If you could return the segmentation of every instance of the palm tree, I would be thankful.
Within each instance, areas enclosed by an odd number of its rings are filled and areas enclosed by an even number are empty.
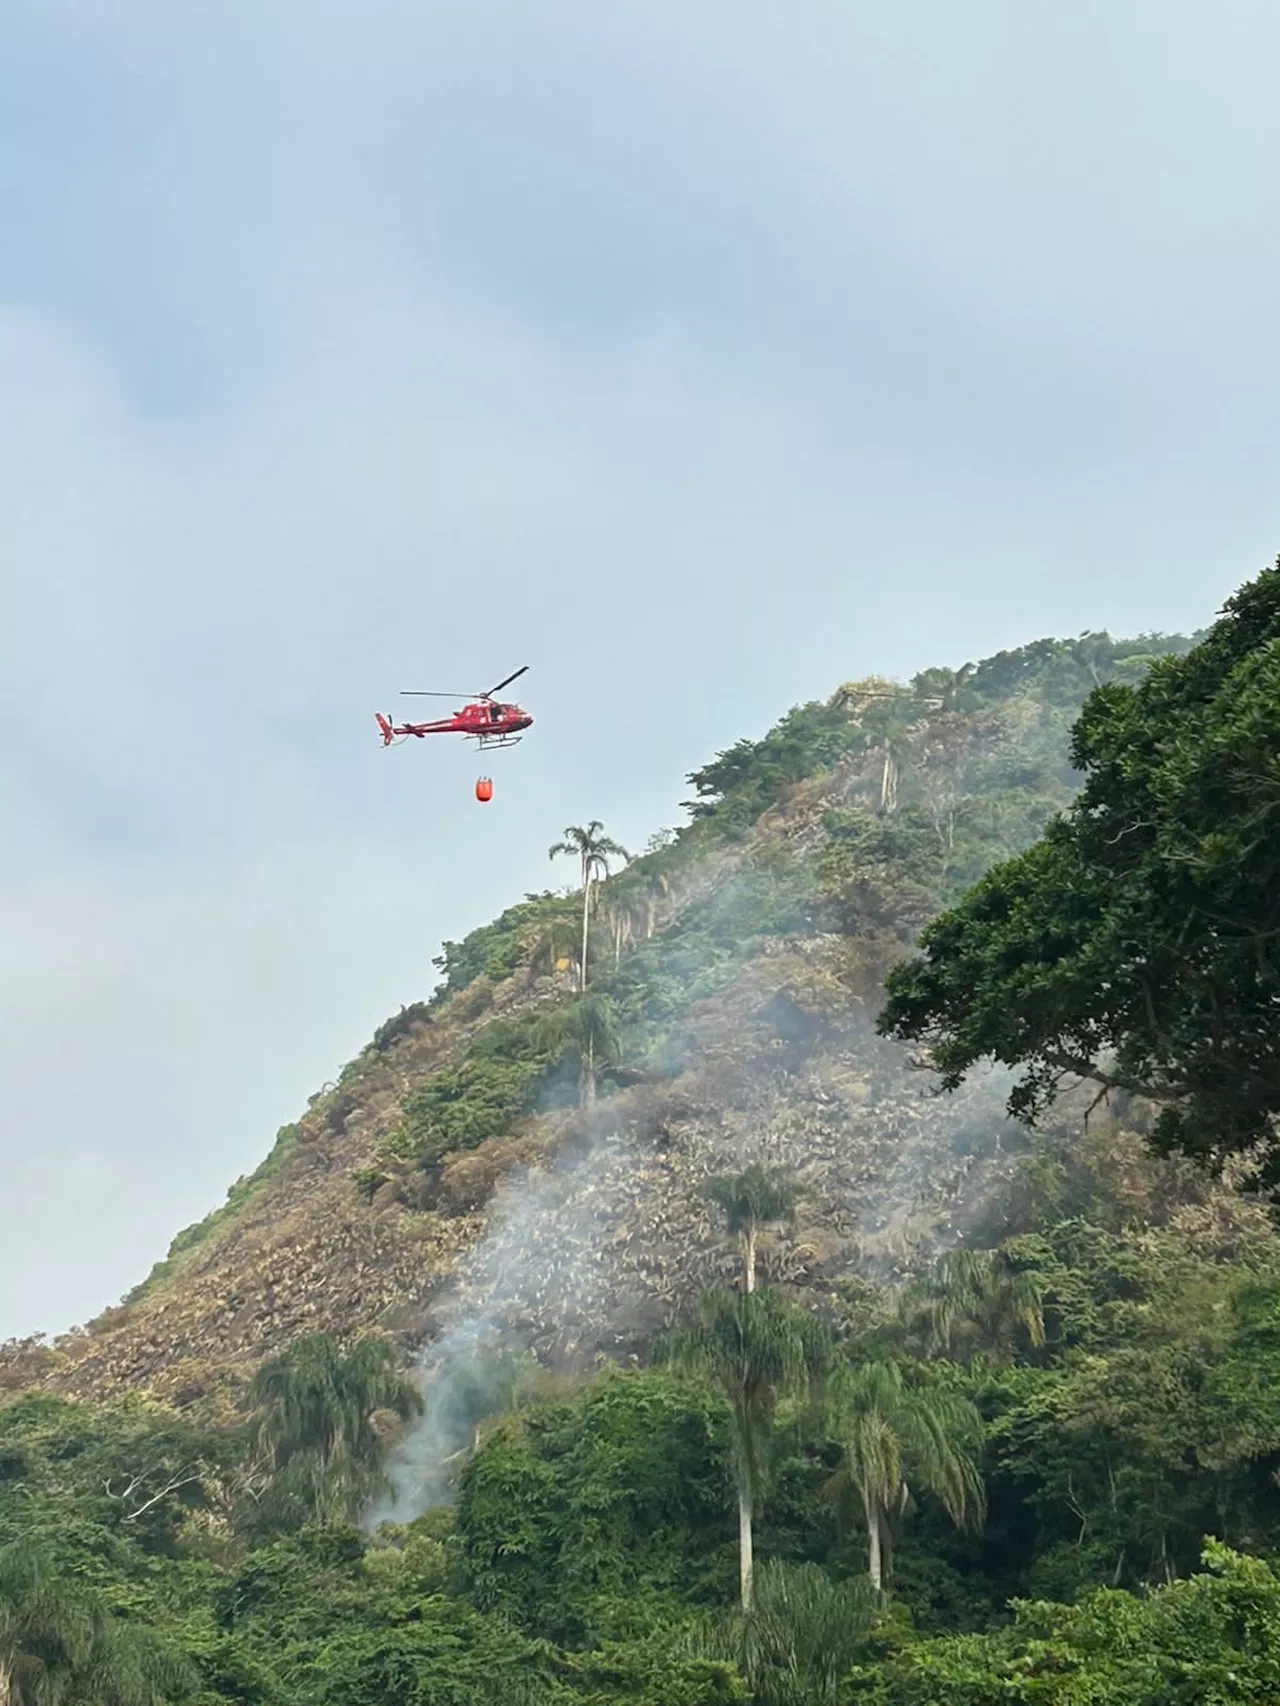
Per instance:
[[[749,1293],[755,1290],[757,1240],[760,1227],[788,1220],[801,1193],[799,1188],[782,1169],[767,1169],[757,1161],[739,1174],[713,1176],[703,1184],[702,1194],[720,1208],[725,1216],[729,1233],[741,1240],[744,1263],[744,1288]]]
[[[275,1472],[284,1474],[281,1490],[313,1513],[353,1508],[380,1477],[387,1445],[371,1420],[378,1411],[393,1413],[403,1421],[423,1411],[422,1393],[396,1372],[394,1350],[387,1340],[371,1335],[360,1338],[346,1354],[329,1335],[320,1333],[298,1339],[282,1355],[261,1366],[250,1385],[247,1402],[257,1410],[257,1441]]]
[[[741,1604],[745,1612],[751,1607],[753,1578],[753,1518],[765,1490],[774,1415],[780,1396],[803,1393],[823,1366],[826,1340],[816,1319],[772,1288],[750,1293],[716,1287],[703,1295],[693,1324],[674,1343],[675,1361],[717,1385],[729,1402],[732,1461],[738,1496]]]
[[[148,1631],[123,1624],[117,1618],[103,1617],[85,1671],[87,1686],[84,1697],[107,1706],[167,1706],[177,1698],[189,1696],[196,1681],[190,1664]]]
[[[1011,1353],[1019,1332],[1036,1348],[1044,1345],[1043,1284],[1037,1275],[1016,1269],[1001,1251],[956,1250],[946,1253],[937,1262],[932,1274],[906,1291],[901,1315],[908,1328],[922,1341],[926,1353],[964,1361],[978,1347],[993,1351],[1002,1359]]]
[[[909,1507],[912,1482],[936,1494],[956,1526],[979,1528],[985,1516],[985,1495],[975,1453],[981,1437],[982,1421],[973,1405],[943,1391],[907,1386],[896,1363],[868,1363],[856,1368],[841,1366],[832,1381],[833,1433],[843,1447],[843,1463],[830,1488],[838,1496],[857,1493],[868,1535],[868,1573],[875,1591],[882,1591],[885,1561],[891,1545],[893,1519]]]
[[[108,1706],[162,1706],[191,1685],[188,1667],[147,1632],[115,1622],[96,1596],[79,1584],[60,1579],[38,1547],[24,1541],[0,1548],[0,1706],[52,1706],[63,1697],[90,1699]]]
[[[94,1642],[95,1620],[90,1602],[55,1579],[42,1552],[22,1542],[0,1549],[0,1706],[31,1706],[57,1695],[59,1682],[85,1665]]]
[[[875,1597],[862,1577],[835,1582],[815,1563],[788,1564],[770,1560],[757,1571],[751,1612],[710,1618],[692,1628],[685,1640],[692,1657],[728,1659],[737,1666],[757,1706],[835,1706],[843,1698],[844,1677],[864,1646],[875,1623]]]
[[[587,981],[587,960],[589,921],[593,881],[608,875],[610,858],[630,859],[630,854],[618,843],[603,834],[603,824],[598,820],[591,820],[587,826],[568,826],[564,831],[564,839],[549,848],[549,859],[564,856],[577,857],[580,863],[583,899],[582,947],[580,973],[580,988],[585,992]]]
[[[598,1071],[602,1065],[617,1063],[622,1052],[614,1004],[608,997],[586,993],[569,1005],[551,1010],[538,1027],[539,1040],[547,1047],[577,1056],[580,1072],[580,1104],[585,1107],[593,1104],[596,1096]]]

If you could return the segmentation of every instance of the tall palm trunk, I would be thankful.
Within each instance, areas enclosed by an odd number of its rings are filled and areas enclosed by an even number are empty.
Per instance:
[[[587,962],[589,927],[589,917],[591,894],[591,874],[588,866],[583,887],[584,897],[580,976],[580,990],[585,993],[587,985]]]
[[[873,1587],[877,1593],[882,1591],[883,1575],[881,1514],[874,1500],[867,1491],[863,1491],[864,1515],[867,1525],[869,1540],[869,1574]]]
[[[753,1508],[750,1488],[744,1479],[739,1481],[738,1496],[739,1520],[740,1581],[741,1606],[744,1611],[750,1611],[752,1599],[753,1573]]]
[[[753,1221],[745,1230],[742,1235],[744,1259],[744,1273],[745,1289],[748,1294],[754,1292],[756,1281],[756,1254],[757,1228]]]
[[[891,813],[896,809],[898,788],[898,764],[892,752],[886,747],[884,755],[881,789],[881,811],[886,814]]]
[[[582,1058],[581,1106],[588,1107],[594,1104],[596,1092],[596,1079],[594,1063],[594,1038],[589,1032]]]

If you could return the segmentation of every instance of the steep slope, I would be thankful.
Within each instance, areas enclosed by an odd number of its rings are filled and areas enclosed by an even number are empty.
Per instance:
[[[1096,681],[1139,673],[1152,653],[1190,642],[1089,636],[1070,642],[1045,641],[958,671],[927,671],[905,688],[867,681],[791,713],[761,742],[742,742],[692,777],[691,822],[596,888],[590,1003],[575,1001],[581,895],[536,895],[443,954],[437,997],[392,1019],[212,1217],[177,1237],[167,1259],[122,1305],[53,1345],[13,1344],[0,1351],[0,1382],[91,1395],[142,1385],[179,1402],[228,1402],[257,1363],[303,1331],[384,1328],[410,1349],[456,1332],[511,1331],[552,1359],[636,1350],[709,1278],[733,1266],[698,1187],[709,1174],[760,1157],[794,1167],[806,1191],[795,1224],[762,1251],[766,1273],[820,1289],[863,1267],[898,1270],[954,1237],[983,1207],[1025,1139],[1003,1120],[1003,1084],[991,1079],[942,1102],[899,1049],[873,1036],[880,979],[922,922],[998,857],[1027,843],[1076,786],[1065,757],[1068,724]],[[602,1082],[594,1106],[576,1106],[586,1025]]]

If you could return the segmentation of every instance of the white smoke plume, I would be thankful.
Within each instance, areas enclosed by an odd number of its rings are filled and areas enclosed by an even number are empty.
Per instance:
[[[423,1353],[418,1372],[427,1407],[423,1418],[398,1445],[388,1466],[393,1491],[367,1512],[366,1527],[405,1522],[451,1499],[482,1419],[511,1407],[524,1358],[580,1369],[597,1357],[637,1350],[704,1286],[733,1278],[739,1259],[700,1192],[708,1174],[735,1171],[757,1160],[792,1173],[804,1194],[800,1235],[761,1249],[762,1277],[812,1288],[856,1268],[892,1281],[961,1237],[1001,1172],[1008,1074],[981,1071],[954,1097],[931,1096],[931,1075],[911,1070],[905,1050],[874,1035],[868,1010],[846,994],[831,1019],[798,1017],[794,1036],[776,1009],[785,974],[820,973],[821,938],[785,940],[711,984],[717,992],[693,1004],[662,1052],[678,1075],[674,1081],[598,1107],[594,1140],[543,1169],[522,1169],[508,1177],[492,1203],[486,1235],[464,1261],[445,1303],[435,1305],[443,1327]],[[722,876],[703,915],[732,938],[743,927],[737,911],[758,906],[760,878],[755,872]],[[695,982],[698,974],[682,966],[676,976]]]
[[[556,1322],[556,1353],[571,1362],[584,1341],[597,1342],[601,1323],[625,1313],[626,1301],[613,1292],[602,1257],[609,1238],[621,1223],[624,1195],[615,1186],[634,1166],[628,1143],[613,1134],[548,1169],[521,1169],[506,1180],[494,1200],[488,1233],[465,1261],[445,1311],[444,1331],[426,1348],[418,1371],[427,1407],[421,1422],[399,1443],[388,1466],[393,1491],[368,1510],[364,1525],[371,1530],[383,1522],[404,1523],[452,1499],[457,1467],[472,1446],[475,1426],[512,1387],[522,1357],[547,1319]]]

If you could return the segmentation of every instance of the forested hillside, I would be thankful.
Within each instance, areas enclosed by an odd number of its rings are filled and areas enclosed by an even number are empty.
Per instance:
[[[1127,728],[1189,681],[1204,741],[1234,634],[1257,694],[1280,691],[1256,659],[1280,644],[1274,577],[1206,640],[1046,640],[959,670],[847,684],[691,774],[688,822],[632,857],[597,823],[539,830],[572,883],[525,900],[441,953],[436,994],[392,1018],[229,1195],[116,1309],[53,1344],[24,1340],[0,1352],[0,1695],[37,1699],[442,1706],[468,1701],[706,1703],[1262,1701],[1280,1691],[1280,1248],[1265,1204],[1242,1186],[1248,1153],[1216,1179],[1144,1092],[1120,1019],[1097,1039],[1111,1093],[1059,1071],[1034,1131],[1008,1117],[1031,1047],[1001,1046],[1000,1004],[1037,995],[1021,968],[1056,964],[1034,909],[1000,914],[1000,897],[1092,812],[1101,706]],[[1079,974],[1030,1041],[1054,1049],[1090,988]],[[1007,957],[970,962],[979,907],[1005,918]],[[1165,768],[1142,825],[1184,809]],[[1222,927],[1195,943],[1207,988],[1223,960]],[[931,1047],[956,1088],[943,1098],[915,1047]],[[989,1030],[963,1034],[967,974]],[[1112,744],[1108,788],[1142,782]],[[1264,808],[1271,771],[1258,759],[1247,812]],[[1219,772],[1238,750],[1223,724]],[[1251,895],[1268,895],[1260,852]]]

